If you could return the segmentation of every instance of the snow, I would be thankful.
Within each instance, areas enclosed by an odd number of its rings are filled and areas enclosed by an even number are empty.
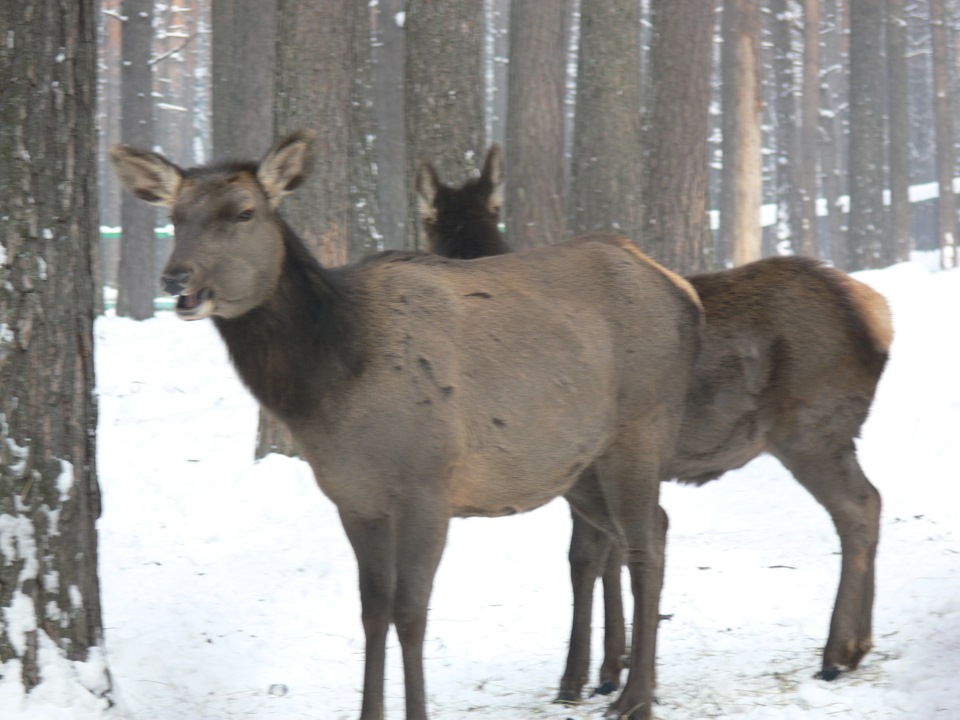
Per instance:
[[[61,472],[56,481],[56,486],[58,490],[61,502],[66,501],[69,497],[70,491],[74,483],[74,472],[73,465],[68,461],[61,459],[60,462],[61,468]]]
[[[354,559],[334,508],[320,493],[304,463],[277,455],[253,462],[256,405],[237,380],[211,323],[184,323],[163,312],[148,322],[102,317],[96,326],[100,418],[98,463],[105,507],[99,524],[105,648],[85,663],[65,661],[42,635],[43,684],[24,698],[16,660],[0,668],[0,706],[4,720],[180,720],[184,718],[356,718],[359,713],[364,648]],[[960,271],[931,272],[926,259],[857,275],[891,300],[897,333],[886,373],[859,445],[862,464],[884,499],[875,620],[875,648],[858,670],[831,683],[815,680],[839,573],[838,542],[828,517],[777,462],[765,456],[701,489],[665,484],[662,498],[671,520],[659,647],[657,720],[951,719],[960,717],[960,516],[957,507],[960,460],[960,340],[955,309],[960,306]],[[595,697],[572,709],[551,703],[563,668],[571,605],[566,556],[570,528],[568,508],[561,500],[521,517],[453,521],[432,599],[425,651],[429,709],[435,720],[598,719],[609,700]],[[402,671],[394,635],[388,649],[387,718],[403,718]],[[116,706],[108,712],[102,699],[104,663],[111,668]],[[24,532],[7,526],[0,543],[7,563]],[[602,616],[596,603],[594,667],[600,654]]]

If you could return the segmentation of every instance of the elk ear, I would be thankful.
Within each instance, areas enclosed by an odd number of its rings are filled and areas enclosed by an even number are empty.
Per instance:
[[[430,162],[425,160],[420,162],[415,179],[415,185],[422,221],[436,220],[437,213],[436,198],[440,183],[436,170]]]
[[[504,176],[503,169],[502,153],[499,145],[495,143],[489,148],[481,174],[481,183],[488,184],[491,189],[487,199],[488,210],[498,214],[503,201]]]
[[[304,129],[292,133],[279,141],[266,153],[258,168],[257,177],[265,191],[272,207],[276,207],[284,195],[291,192],[299,186],[309,177],[316,159],[316,132]]]
[[[171,207],[174,203],[183,175],[182,170],[162,156],[153,152],[123,145],[113,145],[109,151],[110,160],[117,175],[126,189],[139,198],[153,204]]]

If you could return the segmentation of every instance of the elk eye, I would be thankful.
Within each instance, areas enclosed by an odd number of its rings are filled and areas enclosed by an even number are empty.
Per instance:
[[[236,215],[236,220],[239,222],[244,222],[248,221],[252,219],[254,215],[254,209],[245,209]]]

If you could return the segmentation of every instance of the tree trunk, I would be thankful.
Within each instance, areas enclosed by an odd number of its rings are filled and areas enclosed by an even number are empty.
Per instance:
[[[907,29],[905,11],[905,0],[888,0],[886,29],[887,33],[888,112],[889,118],[890,213],[890,243],[886,259],[887,264],[909,260],[911,245],[911,210],[909,196],[909,188],[911,176],[910,152],[911,144],[910,96],[907,57]]]
[[[356,1],[353,5],[355,16],[353,27],[354,36],[351,45],[355,70],[349,119],[349,156],[348,179],[350,215],[348,261],[354,262],[373,252],[383,249],[379,226],[379,202],[376,171],[377,121],[374,105],[372,29],[371,10],[367,3]]]
[[[874,0],[850,0],[850,166],[849,183],[850,205],[848,238],[849,258],[846,270],[857,270],[883,266],[884,213],[883,200],[884,176],[883,147],[883,95],[882,91],[883,57],[882,52],[883,4]]]
[[[101,0],[100,5],[98,102],[99,148],[98,158],[100,182],[100,210],[101,224],[117,229],[121,223],[122,186],[108,165],[107,150],[110,146],[121,142],[120,129],[121,101],[121,49],[122,23],[117,17],[120,12],[120,0]],[[119,241],[112,234],[101,239],[101,258],[102,284],[116,289],[119,257]]]
[[[121,9],[123,20],[122,38],[121,101],[121,142],[135,147],[150,148],[154,146],[154,103],[152,95],[152,68],[150,64],[153,33],[153,0],[122,0]],[[121,218],[122,234],[118,275],[118,294],[116,311],[118,315],[140,320],[152,317],[154,313],[154,299],[159,290],[156,268],[156,241],[155,230],[157,210],[129,193],[123,193],[121,204]]]
[[[406,18],[405,104],[407,149],[407,178],[414,178],[417,161],[430,158],[441,177],[450,182],[459,182],[478,166],[484,149],[482,33],[483,27],[482,0],[446,0],[442,3],[431,0],[409,0]],[[409,247],[419,247],[419,218],[414,193],[409,193],[407,242]]]
[[[821,185],[827,216],[824,243],[824,255],[832,260],[839,267],[844,267],[848,256],[844,214],[839,204],[845,176],[842,160],[846,155],[842,151],[844,136],[841,118],[841,105],[845,104],[846,92],[846,35],[843,29],[843,0],[826,0],[823,4],[823,16],[822,31],[824,58],[820,75],[820,94],[822,110],[819,119],[819,137],[818,152],[821,162]]]
[[[378,130],[377,140],[378,196],[384,249],[400,249],[404,247],[407,222],[407,167],[405,142],[404,77],[405,35],[401,21],[407,0],[379,0],[377,8],[377,40],[373,49],[375,101],[374,106]]]
[[[820,104],[820,0],[804,0],[803,63],[800,135],[800,151],[797,157],[799,172],[800,217],[799,238],[794,247],[801,254],[813,257],[819,256],[819,223],[816,211],[818,164],[818,147]]]
[[[277,31],[277,0],[215,0],[212,13],[212,86],[213,94],[212,133],[213,155],[216,159],[242,158],[264,151],[274,141],[273,125],[274,71],[276,63]],[[284,426],[261,409],[254,457],[261,458],[273,451],[295,455],[292,439]]]
[[[780,224],[785,225],[791,247],[799,252],[803,234],[800,182],[800,124],[798,120],[798,91],[796,79],[796,53],[793,40],[793,26],[795,21],[788,5],[792,0],[771,0],[771,15],[774,57],[774,83],[773,94],[776,123],[776,197]],[[808,102],[804,96],[802,102]]]
[[[95,111],[96,91],[96,3],[92,0],[64,3],[51,0],[23,0],[0,4],[0,23],[6,40],[0,46],[0,74],[4,79],[3,121],[0,125],[0,328],[0,510],[0,663],[19,659],[24,688],[29,691],[41,681],[39,649],[52,650],[70,661],[91,662],[80,674],[87,689],[101,697],[111,691],[102,648],[101,600],[97,573],[97,519],[101,510],[96,468],[97,411],[94,374],[93,327],[96,287],[94,273],[99,242]]]
[[[641,142],[640,137],[640,4],[634,0],[581,0],[580,35],[568,223],[573,233],[599,229],[618,232],[636,241],[640,239]]]
[[[183,158],[194,164],[194,113],[198,109],[197,96],[202,76],[198,77],[199,60],[208,60],[208,58],[199,58],[197,53],[200,24],[200,3],[196,0],[168,0],[164,3],[155,3],[156,15],[153,53],[155,113],[155,142],[168,157]],[[165,252],[159,252],[161,258],[169,255]]]
[[[564,208],[563,147],[566,55],[568,36],[565,2],[538,3],[533,0],[511,0],[510,29],[509,99],[507,106],[506,176],[505,218],[508,237],[514,248],[534,247],[556,242],[566,235]]]
[[[733,265],[740,265],[760,258],[762,237],[759,215],[762,183],[761,174],[761,98],[759,88],[759,44],[760,26],[757,0],[727,0],[724,8],[722,61],[726,67],[723,76],[723,105],[724,121],[721,226],[722,247],[729,250]]]
[[[264,150],[271,145],[274,136],[272,107],[276,43],[276,0],[215,0],[212,11],[212,131],[213,157],[217,159],[244,158]]]
[[[510,67],[510,54],[511,0],[485,0],[484,64],[485,90],[485,131],[487,144],[496,143],[507,145],[508,79]],[[543,8],[550,17],[556,10],[552,3],[548,5],[541,3],[539,7]],[[556,0],[569,11],[570,0]],[[570,17],[568,12],[566,25],[569,26]],[[535,22],[540,22],[538,15]]]
[[[944,4],[942,0],[930,0],[932,59],[934,86],[934,112],[936,127],[936,170],[939,193],[938,200],[938,233],[942,267],[953,268],[958,266],[956,205],[953,187],[953,180],[955,157],[953,124],[952,120],[949,66],[947,47]]]
[[[354,53],[351,47],[356,13],[351,0],[328,0],[320,4],[306,0],[277,0],[277,43],[274,94],[274,128],[278,137],[304,126],[318,130],[316,168],[310,181],[284,201],[282,213],[325,267],[345,264],[348,255],[351,215],[349,185],[349,121],[354,79]],[[256,453],[258,458],[273,452],[296,456],[297,450],[286,427],[261,408]]]
[[[655,259],[676,271],[689,274],[712,268],[712,258],[705,253],[712,246],[707,215],[709,104],[711,92],[714,23],[713,0],[652,0],[652,33],[643,139],[643,184],[642,248]]]

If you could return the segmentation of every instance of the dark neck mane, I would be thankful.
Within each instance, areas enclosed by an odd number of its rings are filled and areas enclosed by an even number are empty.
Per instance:
[[[359,351],[358,328],[352,317],[353,306],[347,295],[345,280],[335,273],[324,269],[290,228],[283,223],[285,258],[278,286],[266,302],[242,316],[232,319],[214,319],[241,378],[261,404],[282,419],[294,419],[320,410],[319,403],[337,384],[360,372],[364,363]]]

